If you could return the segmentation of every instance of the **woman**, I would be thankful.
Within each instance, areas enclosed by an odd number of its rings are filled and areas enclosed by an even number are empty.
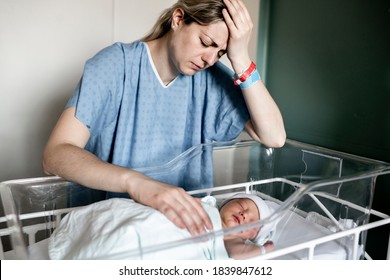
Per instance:
[[[198,234],[212,228],[211,222],[201,206],[199,200],[188,195],[184,189],[156,181],[132,169],[140,167],[155,166],[168,160],[194,145],[212,141],[227,141],[235,138],[245,128],[251,137],[271,147],[283,146],[286,137],[282,117],[278,108],[261,81],[248,53],[248,45],[253,25],[246,7],[240,0],[180,0],[160,17],[151,34],[142,40],[128,44],[116,44],[101,51],[86,63],[82,78],[53,131],[46,146],[43,157],[43,168],[47,174],[54,174],[89,188],[116,193],[127,193],[136,201],[159,210],[180,228],[186,228],[193,234]],[[230,71],[217,60],[226,53],[236,74],[237,86],[233,84]]]

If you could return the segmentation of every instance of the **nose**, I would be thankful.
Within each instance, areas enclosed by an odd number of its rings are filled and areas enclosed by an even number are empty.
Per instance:
[[[213,65],[217,62],[219,57],[218,56],[218,51],[213,49],[210,49],[206,51],[203,56],[202,59],[208,66],[212,66]]]

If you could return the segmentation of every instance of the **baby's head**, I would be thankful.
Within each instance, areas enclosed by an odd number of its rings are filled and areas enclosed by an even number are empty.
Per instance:
[[[231,227],[258,221],[267,217],[270,216],[271,212],[267,204],[257,195],[251,194],[238,193],[228,198],[222,202],[219,208],[222,223],[222,227],[225,228]],[[256,243],[261,245],[270,239],[273,231],[273,226],[264,225],[261,229],[257,228],[246,230],[239,235],[241,238],[248,239]]]

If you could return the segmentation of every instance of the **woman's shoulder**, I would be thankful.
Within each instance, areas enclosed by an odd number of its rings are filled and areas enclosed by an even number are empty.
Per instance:
[[[106,57],[112,57],[134,55],[141,53],[145,51],[145,44],[139,41],[135,41],[130,43],[116,42],[100,50],[95,56],[95,58]]]
[[[121,42],[117,42],[112,45],[112,47],[120,49],[125,52],[142,52],[146,50],[146,47],[144,42],[140,41],[134,41],[132,42],[127,43]]]

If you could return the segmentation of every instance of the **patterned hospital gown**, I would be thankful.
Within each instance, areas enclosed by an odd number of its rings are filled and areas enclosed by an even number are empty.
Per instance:
[[[232,71],[220,62],[211,67],[192,76],[180,75],[168,85],[163,84],[156,71],[147,44],[137,41],[129,44],[117,43],[104,49],[87,61],[80,81],[66,107],[76,107],[76,117],[89,128],[90,138],[85,148],[103,160],[117,165],[134,169],[150,166],[159,166],[171,160],[192,146],[215,141],[229,141],[237,137],[244,128],[249,116],[241,90],[232,84]]]

